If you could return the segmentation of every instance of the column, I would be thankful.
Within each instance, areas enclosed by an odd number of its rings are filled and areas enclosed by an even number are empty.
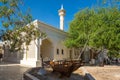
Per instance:
[[[42,44],[42,39],[38,38],[40,39],[37,39],[37,45],[36,43],[37,48],[36,46],[37,50],[36,48],[37,53],[36,51],[36,58],[35,56],[37,63],[36,61],[36,66],[42,67],[42,60],[40,48]]]

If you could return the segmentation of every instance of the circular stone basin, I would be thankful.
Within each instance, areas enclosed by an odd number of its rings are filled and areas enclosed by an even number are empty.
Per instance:
[[[23,76],[23,80],[84,80],[84,77],[81,75],[76,73],[72,73],[70,77],[63,76],[62,77],[60,73],[56,72],[52,72],[52,69],[50,68],[45,68],[46,72],[46,73],[47,74],[43,75],[38,74],[38,73],[41,68],[39,67],[34,67],[36,68],[31,68],[24,73]]]

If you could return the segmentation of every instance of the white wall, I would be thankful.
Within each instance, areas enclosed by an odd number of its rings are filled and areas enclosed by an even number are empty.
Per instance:
[[[61,30],[55,28],[44,23],[42,23],[37,20],[32,23],[37,27],[40,28],[41,31],[46,33],[47,35],[47,39],[50,40],[50,41],[52,45],[52,50],[54,51],[49,52],[51,53],[47,52],[45,53],[49,53],[49,55],[50,55],[52,59],[57,60],[68,59],[69,57],[69,52],[67,48],[65,47],[63,43],[67,36],[67,33]],[[36,46],[34,41],[32,41],[28,47],[29,51],[28,49],[27,52],[25,50],[23,55],[22,53],[22,58],[21,57],[21,55],[17,54],[18,55],[14,54],[15,55],[8,54],[7,57],[12,60],[12,59],[16,59],[14,61],[18,59],[19,60],[21,59],[21,64],[26,64],[36,66],[37,64],[37,60],[38,60],[37,56],[38,56],[37,46]],[[59,54],[57,54],[57,49],[59,49]],[[64,50],[64,54],[62,54],[62,49]],[[46,47],[44,46],[48,46],[44,44],[43,46]],[[50,49],[51,48],[46,48],[49,49]],[[46,54],[44,55],[48,56]],[[51,50],[47,50],[49,51]]]
[[[53,59],[58,60],[66,59],[70,57],[69,56],[68,50],[64,45],[63,43],[67,36],[67,33],[63,31],[52,27],[46,24],[42,23],[38,21],[37,20],[38,26],[43,33],[44,31],[47,35],[47,38],[50,39],[51,43],[52,41],[54,53],[51,55],[53,55]],[[62,49],[64,50],[64,54],[61,53]],[[57,54],[57,49],[59,49],[59,54]]]
[[[32,41],[28,47],[28,49],[26,53],[27,59],[28,60],[35,59],[35,53],[37,46],[36,46],[34,41]]]

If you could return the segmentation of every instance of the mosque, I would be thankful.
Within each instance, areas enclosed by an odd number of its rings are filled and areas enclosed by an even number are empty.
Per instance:
[[[35,66],[39,66],[41,62],[40,63],[41,55],[44,61],[51,60],[63,60],[73,58],[75,58],[79,55],[74,55],[74,51],[65,47],[64,42],[65,38],[66,40],[67,34],[64,30],[64,17],[66,12],[63,7],[62,5],[60,10],[58,10],[58,11],[60,18],[60,29],[58,29],[54,27],[39,21],[39,20],[32,21],[34,22],[32,23],[36,26],[34,27],[40,28],[41,31],[47,34],[47,38],[34,41],[32,41],[28,47],[28,50],[24,44],[24,49],[22,51],[16,52],[13,53],[9,52],[7,46],[5,49],[4,55],[4,59],[8,61],[19,62],[21,64],[22,64],[35,67]],[[36,45],[36,44],[39,45],[39,49]]]

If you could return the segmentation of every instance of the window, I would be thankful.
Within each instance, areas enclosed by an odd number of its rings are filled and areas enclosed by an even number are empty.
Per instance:
[[[57,49],[57,54],[59,54],[59,49]]]
[[[69,50],[69,53],[72,54],[72,50]]]
[[[70,50],[70,56],[69,54],[71,60],[72,58],[72,50]]]
[[[64,50],[62,48],[62,54],[64,54]]]

